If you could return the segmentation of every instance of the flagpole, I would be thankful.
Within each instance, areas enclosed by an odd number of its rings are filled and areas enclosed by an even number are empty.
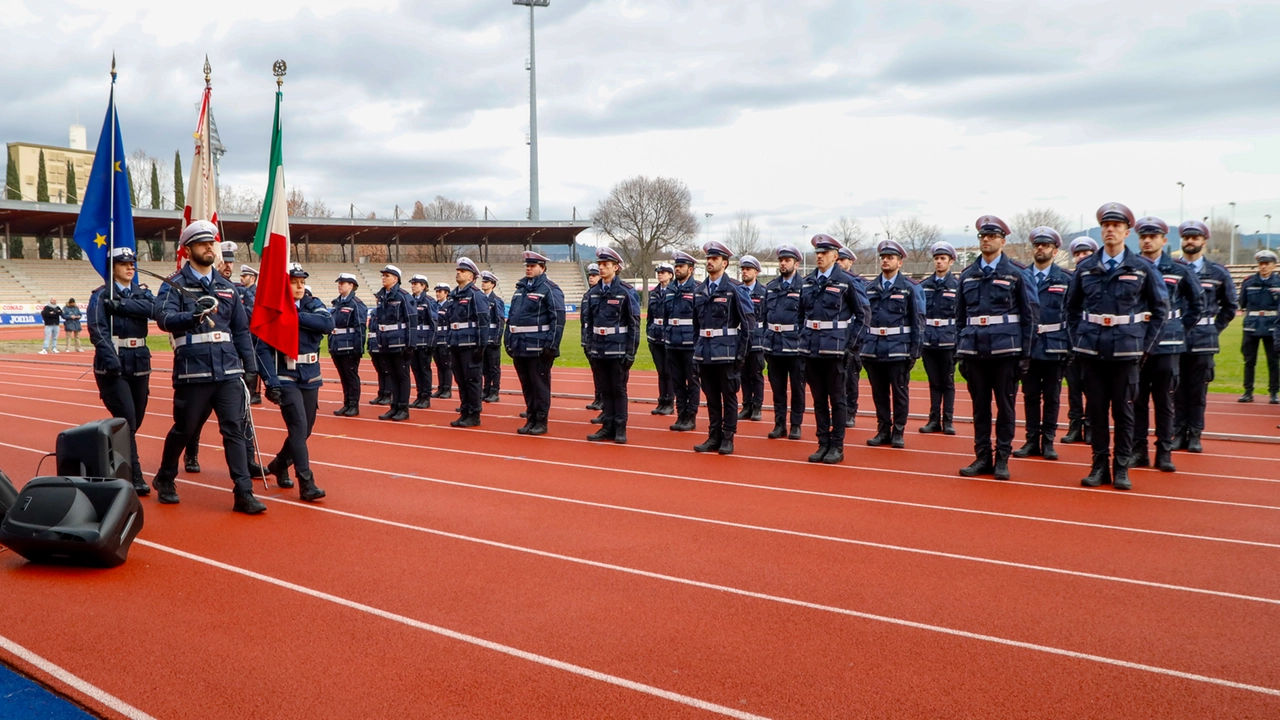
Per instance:
[[[113,51],[111,69],[111,88],[109,101],[111,117],[111,149],[108,168],[109,188],[109,251],[106,264],[106,282],[109,294],[109,299],[114,305],[115,297],[114,263],[115,209],[114,198],[115,180],[116,146],[117,124],[116,107],[114,101],[114,91],[117,75],[115,55]],[[114,313],[109,318],[109,328],[112,338],[114,338]]]
[[[202,146],[206,146],[211,150],[211,142],[209,138],[209,129],[211,125],[211,66],[207,55],[202,69],[204,70],[206,86],[204,108],[204,120],[200,129],[202,137]],[[213,197],[216,205],[217,199],[217,186],[216,175],[212,170],[212,152],[206,159],[210,172],[208,181],[214,185]],[[221,216],[215,211],[210,214],[217,216],[217,224],[220,240],[226,240],[225,228]]]

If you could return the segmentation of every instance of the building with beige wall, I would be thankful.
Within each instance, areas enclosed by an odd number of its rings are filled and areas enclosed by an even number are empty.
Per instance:
[[[76,197],[82,201],[93,163],[94,153],[86,150],[84,127],[73,126],[70,133],[71,147],[61,147],[21,142],[7,143],[8,161],[16,163],[21,200],[32,201],[37,200],[37,189],[40,152],[44,153],[48,188],[50,202],[66,202],[67,188],[67,160],[71,161],[76,174]]]

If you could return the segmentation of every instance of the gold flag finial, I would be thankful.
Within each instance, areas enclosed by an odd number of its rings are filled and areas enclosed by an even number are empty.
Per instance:
[[[116,64],[116,59],[113,51],[112,57],[111,70],[110,72],[113,84],[116,80],[117,75]]]
[[[282,59],[273,62],[273,73],[277,80],[277,84],[278,88],[282,87],[284,77],[287,71],[287,63]]]
[[[206,54],[203,67],[203,70],[205,77],[206,84],[207,86],[211,84],[211,66],[207,54]]]

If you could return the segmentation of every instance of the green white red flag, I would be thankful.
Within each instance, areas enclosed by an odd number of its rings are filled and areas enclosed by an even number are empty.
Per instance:
[[[277,90],[268,184],[254,241],[254,250],[261,259],[251,330],[260,339],[289,357],[296,359],[298,352],[298,313],[294,303],[288,270],[290,263],[290,241],[285,183],[282,155],[282,127],[280,117],[282,92]]]

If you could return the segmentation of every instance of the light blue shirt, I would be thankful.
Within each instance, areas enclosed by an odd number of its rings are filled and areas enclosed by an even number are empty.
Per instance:
[[[1122,263],[1125,258],[1126,253],[1126,249],[1122,248],[1118,256],[1113,257],[1109,255],[1104,247],[1102,251],[1103,255],[1101,259],[1104,266],[1110,268],[1112,259],[1114,260],[1116,265]]]
[[[829,277],[831,273],[835,266],[834,263],[830,268],[825,271],[818,269],[818,277],[824,279]]]
[[[984,257],[980,257],[980,268],[985,270],[988,266],[994,270],[998,266],[1003,256],[1001,253],[992,263],[987,263]]]

